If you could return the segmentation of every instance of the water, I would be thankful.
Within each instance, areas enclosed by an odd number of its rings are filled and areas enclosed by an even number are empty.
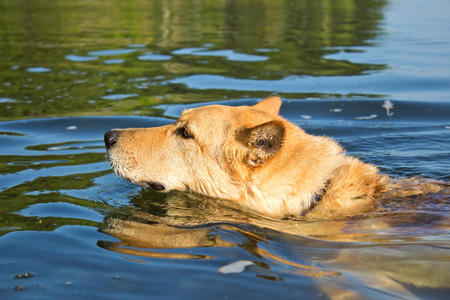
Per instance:
[[[172,122],[184,108],[211,103],[245,106],[274,93],[285,99],[281,114],[310,133],[335,137],[350,153],[376,165],[392,177],[418,176],[446,182],[450,181],[450,107],[449,103],[450,81],[450,6],[445,0],[428,1],[425,10],[422,1],[215,1],[29,1],[25,2],[5,0],[0,3],[0,203],[0,297],[5,299],[86,298],[257,298],[445,298],[450,290],[449,190],[424,196],[388,201],[370,213],[350,219],[310,222],[300,219],[274,220],[243,211],[224,201],[177,193],[161,194],[144,190],[115,176],[104,158],[103,133],[110,128],[158,126]]]

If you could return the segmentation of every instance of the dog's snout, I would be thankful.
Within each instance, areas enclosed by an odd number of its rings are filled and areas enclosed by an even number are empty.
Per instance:
[[[104,136],[104,140],[106,148],[108,149],[114,145],[117,141],[119,137],[120,134],[121,133],[115,130],[110,130],[106,132]]]

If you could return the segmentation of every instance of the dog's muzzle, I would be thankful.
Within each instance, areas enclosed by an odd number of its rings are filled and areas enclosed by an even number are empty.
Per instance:
[[[120,131],[114,130],[108,130],[104,135],[104,141],[106,149],[109,150],[118,142],[120,134]],[[162,191],[166,189],[167,188],[163,185],[157,182],[154,182],[150,181],[152,182],[147,182],[147,185],[151,187],[153,189],[157,191]],[[115,165],[117,164],[111,163],[111,158],[108,153],[108,155],[107,156],[114,169],[118,166]],[[126,179],[128,178],[122,174],[120,175]]]

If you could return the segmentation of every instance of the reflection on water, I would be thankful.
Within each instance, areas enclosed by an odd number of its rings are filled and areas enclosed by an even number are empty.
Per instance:
[[[82,1],[11,1],[0,2],[0,163],[0,298],[121,298],[154,296],[189,299],[226,297],[233,298],[444,298],[449,293],[449,186],[437,193],[385,200],[376,210],[364,215],[340,220],[269,219],[238,208],[225,201],[180,193],[161,194],[143,190],[112,174],[104,155],[103,132],[112,128],[160,126],[173,121],[186,108],[195,107],[206,101],[230,105],[247,105],[276,91],[286,100],[280,114],[313,134],[334,136],[350,153],[376,165],[391,177],[424,177],[449,183],[449,61],[448,17],[450,6],[439,0],[430,1],[425,11],[419,0],[386,0],[219,1]]]
[[[448,262],[450,220],[448,213],[450,200],[448,186],[439,192],[415,197],[387,199],[375,210],[365,215],[337,220],[271,219],[240,209],[227,201],[174,192],[167,194],[145,191],[112,174],[109,165],[105,162],[102,135],[113,123],[115,127],[146,127],[167,124],[171,119],[148,117],[83,117],[4,122],[0,124],[0,142],[9,146],[0,150],[1,175],[0,208],[0,244],[5,254],[0,257],[0,264],[5,271],[2,277],[12,293],[14,286],[23,285],[13,277],[27,271],[35,275],[23,284],[33,295],[64,294],[89,289],[91,280],[98,282],[97,290],[103,293],[129,293],[127,286],[140,295],[158,291],[176,298],[180,289],[196,294],[203,289],[206,282],[214,287],[204,293],[209,296],[221,294],[240,296],[248,294],[285,293],[287,288],[299,296],[356,297],[360,298],[443,296],[449,289]],[[440,103],[400,102],[393,101],[393,116],[386,116],[385,101],[302,101],[285,102],[281,113],[311,133],[332,135],[347,147],[350,152],[377,164],[392,175],[409,174],[448,181],[448,147],[443,147],[450,134],[446,127],[449,108]],[[162,114],[173,118],[190,105],[161,106]],[[355,117],[373,113],[380,116],[372,120],[359,120]],[[160,288],[146,285],[142,277],[150,277]],[[403,140],[415,136],[414,148]],[[240,100],[233,104],[252,104],[253,100]],[[242,289],[244,284],[254,286],[253,290]],[[79,286],[65,285],[66,280]],[[20,247],[25,239],[28,247]],[[60,264],[68,265],[63,269],[59,268]],[[306,113],[310,119],[301,118]],[[50,267],[52,274],[45,272]]]
[[[6,119],[56,115],[107,114],[118,113],[145,114],[152,105],[162,103],[206,101],[225,97],[234,98],[262,95],[261,88],[238,90],[232,86],[213,85],[206,91],[198,91],[198,87],[188,84],[182,80],[193,74],[212,75],[227,79],[280,80],[288,76],[305,75],[323,77],[349,75],[362,75],[387,67],[382,63],[354,63],[345,59],[327,59],[325,56],[354,48],[371,45],[380,32],[383,16],[381,10],[385,5],[385,0],[374,0],[363,3],[354,0],[342,1],[338,4],[327,1],[213,1],[190,3],[183,1],[135,1],[124,3],[120,1],[91,1],[87,4],[77,0],[48,2],[40,0],[29,2],[6,1],[1,13],[0,31],[5,33],[0,47],[3,57],[0,75],[1,93],[19,101],[0,110],[0,118]],[[372,91],[324,90],[270,88],[263,91],[278,91],[291,98],[338,96],[358,93],[375,95],[385,93],[379,88]],[[117,94],[137,94],[136,99],[124,99],[119,103],[109,104],[104,97],[113,92]],[[144,88],[127,80],[144,76],[148,78]],[[303,86],[300,80],[290,84]]]
[[[449,91],[447,54],[448,50],[446,9],[437,9],[442,6],[439,0],[433,0],[434,16],[423,14],[420,1],[396,1],[388,4],[383,0],[360,1],[348,0],[337,3],[330,1],[213,1],[190,3],[183,1],[135,1],[124,3],[120,1],[46,1],[40,0],[31,2],[9,1],[2,3],[0,29],[2,33],[0,75],[0,97],[14,101],[0,101],[0,119],[16,119],[43,116],[110,114],[147,114],[153,105],[162,103],[199,102],[228,98],[263,97],[269,92],[276,92],[289,99],[350,97],[361,96],[373,98],[386,96],[395,99],[445,101]],[[133,99],[125,98],[116,103],[109,103],[106,97],[111,94],[137,94]],[[405,5],[413,18],[405,20]],[[139,84],[130,80],[144,77],[148,78]],[[429,29],[429,17],[435,25]]]
[[[115,252],[144,257],[175,259],[218,259],[210,254],[216,252],[209,247],[219,248],[218,253],[224,248],[241,248],[251,257],[244,256],[251,267],[239,268],[237,272],[252,272],[259,278],[283,281],[286,273],[314,279],[315,286],[331,297],[367,294],[366,288],[374,289],[372,296],[410,297],[414,294],[410,287],[445,289],[450,281],[447,264],[441,262],[448,252],[448,231],[450,224],[448,213],[449,190],[440,196],[447,201],[437,201],[430,195],[413,200],[415,204],[408,207],[399,202],[394,206],[390,201],[371,214],[352,219],[322,221],[290,220],[275,220],[241,211],[227,202],[195,195],[172,193],[166,196],[157,196],[152,192],[140,194],[133,200],[138,210],[134,209],[106,218],[103,231],[118,238],[120,242],[99,241],[99,246]],[[424,202],[433,203],[433,207],[424,208]],[[425,278],[423,274],[433,274]],[[155,202],[155,196],[161,199]]]

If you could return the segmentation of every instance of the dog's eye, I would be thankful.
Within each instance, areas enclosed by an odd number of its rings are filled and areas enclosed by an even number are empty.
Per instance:
[[[269,142],[267,141],[269,140],[263,139],[259,139],[254,142],[254,144],[255,146],[260,147],[269,147],[271,146]]]
[[[188,131],[186,127],[181,127],[177,129],[177,134],[184,138],[185,139],[193,138],[193,135]]]

